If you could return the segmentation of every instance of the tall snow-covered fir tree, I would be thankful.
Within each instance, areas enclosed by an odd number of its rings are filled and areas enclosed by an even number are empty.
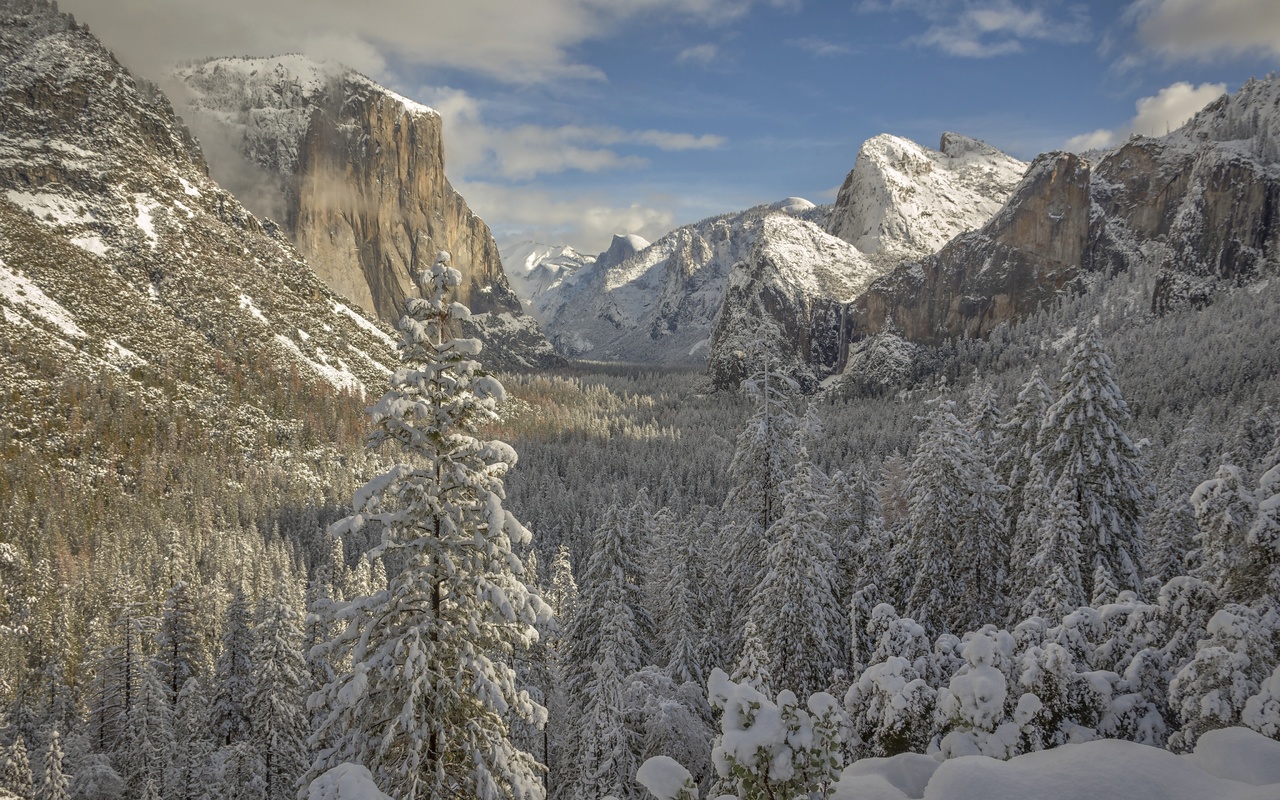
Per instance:
[[[508,722],[513,716],[540,725],[546,712],[517,688],[512,656],[537,641],[535,623],[550,611],[521,579],[522,563],[511,547],[529,541],[530,534],[503,506],[503,478],[517,457],[506,443],[477,439],[478,426],[495,419],[504,388],[474,361],[480,342],[451,334],[471,312],[450,299],[461,279],[444,251],[422,281],[422,298],[409,298],[399,326],[401,367],[392,375],[390,388],[371,410],[374,427],[370,445],[395,444],[406,459],[371,480],[354,495],[354,514],[333,526],[332,533],[344,534],[377,524],[382,540],[368,555],[388,563],[386,588],[350,601],[338,614],[346,628],[326,645],[336,664],[349,656],[352,668],[324,687],[312,701],[328,704],[329,711],[312,740],[316,755],[310,774],[313,778],[344,762],[366,765],[381,790],[401,799],[456,798],[540,800],[544,794],[540,764],[510,741]]]
[[[309,675],[302,651],[302,634],[300,622],[282,587],[278,593],[262,601],[261,619],[254,633],[254,643],[251,656],[254,667],[252,687],[246,700],[246,709],[256,750],[263,762],[264,800],[291,800],[296,793],[297,782],[307,766],[305,742],[310,731],[305,702],[309,688]]]
[[[1113,585],[1117,591],[1142,591],[1144,537],[1141,518],[1150,493],[1138,445],[1133,442],[1123,428],[1130,418],[1128,407],[1112,375],[1114,364],[1103,348],[1097,323],[1093,322],[1081,333],[1056,389],[1057,400],[1047,409],[1040,436],[1041,446],[1035,457],[1043,464],[1047,486],[1055,486],[1065,475],[1074,488],[1082,525],[1080,537],[1082,574],[1094,575],[1093,584],[1084,588],[1091,597]]]
[[[892,570],[898,577],[895,582],[910,587],[906,597],[906,614],[933,633],[947,632],[959,635],[1002,617],[1004,604],[1005,551],[1000,521],[999,494],[992,471],[975,450],[970,433],[954,414],[954,403],[940,401],[930,415],[928,428],[922,433],[911,466],[911,495],[903,540],[895,543]]]
[[[768,644],[767,674],[775,690],[789,689],[804,698],[829,686],[835,669],[842,667],[847,650],[844,611],[836,599],[835,582],[836,563],[820,500],[814,488],[813,468],[806,447],[798,445],[798,459],[791,476],[784,485],[781,514],[768,531],[769,544],[764,577],[751,599],[750,618],[758,635]]]

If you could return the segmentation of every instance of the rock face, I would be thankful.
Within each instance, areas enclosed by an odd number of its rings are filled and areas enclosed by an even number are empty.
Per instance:
[[[572,356],[602,360],[673,365],[702,365],[706,360],[713,326],[723,304],[730,267],[748,256],[768,207],[763,206],[740,213],[715,217],[677,229],[632,256],[616,260],[628,243],[617,238],[598,260],[565,279],[539,300],[545,331],[559,352]]]
[[[841,357],[839,333],[844,325],[845,306],[883,271],[849,243],[828,234],[814,224],[776,212],[763,218],[749,258],[732,267],[722,310],[714,330],[707,374],[720,389],[734,386],[767,361],[775,369],[789,373],[808,390],[835,370]]]
[[[387,321],[399,319],[405,297],[418,293],[412,276],[432,263],[439,249],[449,250],[464,279],[459,298],[476,312],[520,312],[519,302],[503,274],[499,253],[488,226],[474,214],[445,178],[440,116],[435,111],[403,98],[348,69],[291,55],[271,58],[221,58],[178,69],[175,74],[187,92],[185,112],[203,139],[215,140],[236,152],[226,158],[228,175],[246,185],[234,187],[259,200],[266,211],[280,214],[286,231],[323,280],[334,290]],[[212,159],[215,175],[219,174],[219,159]]]
[[[846,340],[853,341],[891,329],[916,342],[937,343],[949,337],[982,337],[1002,323],[1017,319],[1053,299],[1059,292],[1076,290],[1084,273],[1131,271],[1149,282],[1151,311],[1158,314],[1180,305],[1208,303],[1217,289],[1280,273],[1280,77],[1249,81],[1237,94],[1214,102],[1180,129],[1159,138],[1138,137],[1100,156],[1095,165],[1067,152],[1038,157],[1003,209],[981,230],[958,237],[933,256],[901,266],[879,280],[851,305]]]
[[[876,282],[852,304],[847,341],[894,328],[911,342],[934,343],[954,336],[982,336],[1002,322],[1029,312],[1077,276],[1088,247],[1090,215],[1089,188],[1090,169],[1086,161],[1070,153],[1052,153],[1037,158],[1005,207],[979,231],[960,235],[933,255],[898,268]]]
[[[269,429],[285,439],[296,422],[285,409],[300,395],[316,398],[381,391],[395,359],[390,331],[346,303],[320,281],[275,224],[262,224],[209,176],[198,146],[156,87],[134,79],[92,35],[43,0],[0,0],[0,343],[0,392],[21,384],[23,393],[40,394],[67,376],[122,387],[131,408],[162,409],[175,403],[198,409],[216,435],[257,437]]]
[[[960,233],[976,229],[992,217],[1006,201],[1026,169],[1027,164],[972,138],[949,132],[942,135],[939,150],[931,150],[907,139],[883,133],[864,143],[827,219],[826,230],[868,254],[882,254],[888,261],[899,262],[932,254]]]

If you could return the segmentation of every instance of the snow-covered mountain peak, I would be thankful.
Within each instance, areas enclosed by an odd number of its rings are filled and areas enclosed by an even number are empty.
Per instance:
[[[775,270],[780,281],[813,297],[821,296],[846,301],[852,299],[883,272],[852,245],[827,233],[815,224],[783,214],[771,214],[763,220],[752,259],[767,263]]]
[[[788,214],[796,214],[816,208],[815,204],[804,198],[792,196],[776,202],[770,205],[770,209],[784,212]]]
[[[958,234],[981,227],[999,210],[1025,171],[1027,164],[969,137],[949,132],[942,135],[939,150],[933,150],[903,137],[883,133],[866,141],[860,149],[854,166],[843,184],[826,226],[829,232],[890,264],[929,255]]]
[[[1233,95],[1225,94],[1199,112],[1181,128],[1165,137],[1169,139],[1184,138],[1192,141],[1239,142],[1243,145],[1238,149],[1264,163],[1280,162],[1280,74],[1273,73],[1262,79],[1251,78]]]
[[[610,269],[621,264],[644,249],[650,246],[650,242],[637,235],[631,234],[623,235],[615,234],[609,247],[603,252],[599,254],[595,260],[600,269]]]

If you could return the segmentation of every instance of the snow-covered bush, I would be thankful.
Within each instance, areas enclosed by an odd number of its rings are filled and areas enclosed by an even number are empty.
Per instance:
[[[824,692],[813,694],[803,706],[792,692],[784,690],[772,701],[749,685],[733,683],[723,671],[715,669],[709,679],[708,692],[712,705],[722,712],[721,731],[712,750],[712,762],[718,774],[735,787],[737,797],[744,799],[808,796],[822,797],[830,794],[843,766],[842,746],[847,734],[847,718],[835,698]]]

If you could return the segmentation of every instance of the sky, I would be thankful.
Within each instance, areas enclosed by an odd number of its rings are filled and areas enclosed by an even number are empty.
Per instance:
[[[159,81],[169,64],[207,56],[299,53],[348,65],[443,114],[447,175],[504,246],[527,238],[599,253],[616,233],[635,233],[652,240],[680,224],[793,196],[831,203],[866,138],[889,132],[935,148],[944,130],[970,135],[1025,160],[1058,148],[1078,151],[1122,142],[1130,133],[1164,134],[1221,94],[1280,69],[1280,0],[1113,0],[1087,3],[1049,0],[365,0],[61,0],[60,7],[89,25],[132,71]]]

